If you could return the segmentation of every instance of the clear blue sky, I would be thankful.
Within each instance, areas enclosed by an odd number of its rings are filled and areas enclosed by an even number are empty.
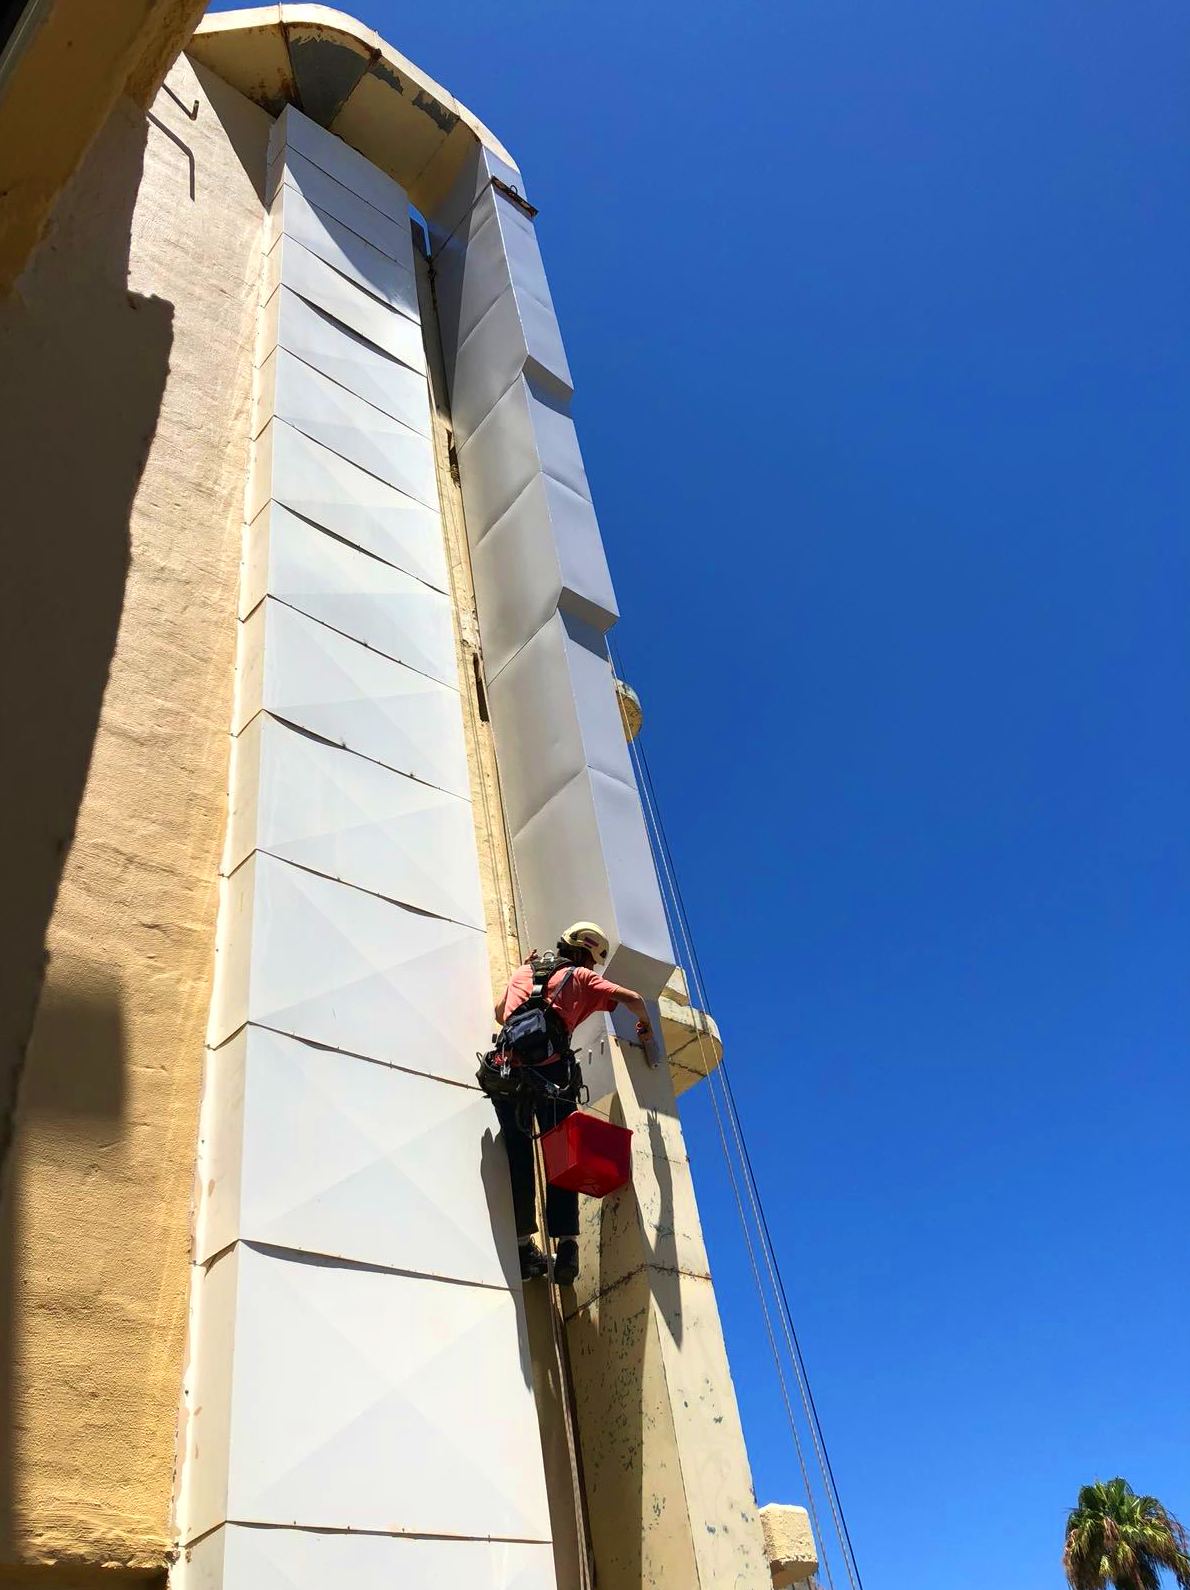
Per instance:
[[[354,9],[485,118],[522,162],[576,383],[580,433],[624,614],[617,643],[647,710],[647,746],[868,1590],[996,1590],[1058,1586],[1063,1515],[1082,1481],[1119,1472],[1190,1517],[1190,1352],[1187,1316],[1190,782],[1187,506],[1190,501],[1190,13],[1183,0],[898,0],[770,0],[742,5],[355,0]],[[796,1499],[798,1483],[704,1100],[687,1125],[760,1499]]]

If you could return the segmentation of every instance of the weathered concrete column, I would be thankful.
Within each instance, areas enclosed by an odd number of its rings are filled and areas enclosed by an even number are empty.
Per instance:
[[[593,1107],[634,1131],[632,1184],[606,1200],[582,1200],[581,1275],[568,1310],[567,1325],[594,1551],[601,1590],[630,1590],[655,1585],[766,1590],[772,1581],[668,1065],[650,1066],[641,1047],[616,1036],[609,1027],[588,1046],[587,1073],[605,1095]]]
[[[818,1558],[808,1513],[805,1507],[770,1502],[759,1509],[774,1590],[788,1590],[792,1585],[806,1583],[818,1570]]]

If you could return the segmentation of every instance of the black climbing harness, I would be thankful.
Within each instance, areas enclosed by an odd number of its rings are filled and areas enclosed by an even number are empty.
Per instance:
[[[547,991],[549,980],[564,963],[551,954],[534,961],[532,992],[506,1019],[499,1033],[494,1036],[492,1050],[478,1054],[477,1082],[492,1099],[507,1099],[516,1103],[518,1128],[531,1133],[536,1104],[541,1100],[570,1103],[587,1102],[581,1071],[570,1044],[570,1032],[553,1002],[573,977],[574,966],[567,966],[565,975],[551,996]],[[558,1080],[545,1072],[558,1073]]]

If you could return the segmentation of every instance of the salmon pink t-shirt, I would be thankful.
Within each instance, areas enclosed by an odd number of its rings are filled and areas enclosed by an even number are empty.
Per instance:
[[[582,967],[562,967],[550,977],[545,991],[571,1033],[588,1017],[598,1011],[611,1011],[631,992],[600,976],[593,970]],[[515,971],[509,981],[504,1000],[504,1017],[505,1021],[531,995],[533,987],[533,966],[527,962]],[[563,989],[562,982],[569,970],[571,974]]]

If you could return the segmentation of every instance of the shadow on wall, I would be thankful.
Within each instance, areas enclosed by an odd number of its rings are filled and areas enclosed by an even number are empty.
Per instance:
[[[508,1162],[504,1144],[491,1127],[484,1131],[480,1141],[480,1174],[485,1193],[493,1242],[506,1286],[515,1293],[521,1286],[518,1255],[512,1209]],[[531,1385],[531,1374],[528,1363],[522,1362],[526,1385]]]
[[[52,1154],[73,1163],[79,1174],[64,1188],[67,1198],[89,1166],[99,1166],[121,1141],[125,1094],[125,1038],[120,987],[97,967],[64,958],[50,973],[39,1007],[36,1036],[29,1046],[22,1082],[20,1105],[22,1130],[6,1165],[0,1208],[0,1455],[0,1562],[20,1561],[36,1521],[18,1517],[22,1433],[18,1386],[22,1368],[17,1300],[22,1287],[21,1272],[27,1241],[22,1225],[22,1169],[27,1160]],[[61,1374],[88,1377],[91,1346],[85,1340],[63,1342]],[[60,1283],[68,1293],[72,1286],[68,1258],[71,1249],[72,1209],[66,1205],[54,1211],[63,1258]],[[41,1580],[22,1568],[19,1583],[30,1587]],[[69,1462],[69,1433],[64,1431],[60,1461]],[[60,1580],[46,1570],[48,1584]],[[0,1584],[7,1582],[0,1567]]]
[[[652,1164],[657,1190],[657,1213],[651,1242],[648,1234],[649,1226],[644,1217],[640,1218],[641,1240],[651,1272],[653,1295],[662,1319],[677,1346],[681,1347],[684,1332],[673,1189],[673,1175],[660,1125],[656,1115],[651,1113],[648,1118],[648,1132]]]
[[[43,1140],[47,1132],[76,1158],[93,1138],[96,1155],[119,1136],[124,1066],[119,990],[99,972],[56,967],[42,995],[47,928],[83,794],[129,574],[131,507],[160,411],[172,341],[173,305],[127,291],[131,222],[142,170],[146,133],[144,113],[122,101],[59,201],[45,239],[13,294],[0,304],[0,463],[6,526],[0,654],[0,722],[7,775],[0,793],[0,813],[7,850],[0,950],[0,1427],[0,1556],[11,1561],[14,1527],[13,1464],[20,1461],[19,1429],[9,1441],[14,1415],[14,1293],[20,1288],[20,1148],[13,1140],[19,1090],[21,1119]],[[29,1042],[40,995],[42,1006],[36,1043]]]
[[[173,305],[127,291],[129,240],[147,133],[144,113],[122,100],[59,202],[44,241],[13,293],[0,304],[0,467],[5,499],[4,608],[0,625],[0,727],[8,776],[0,793],[0,815],[7,851],[0,951],[0,1168],[9,1146],[17,1081],[43,975],[46,931],[81,801],[120,618],[129,563],[131,507],[160,411],[172,341]]]

